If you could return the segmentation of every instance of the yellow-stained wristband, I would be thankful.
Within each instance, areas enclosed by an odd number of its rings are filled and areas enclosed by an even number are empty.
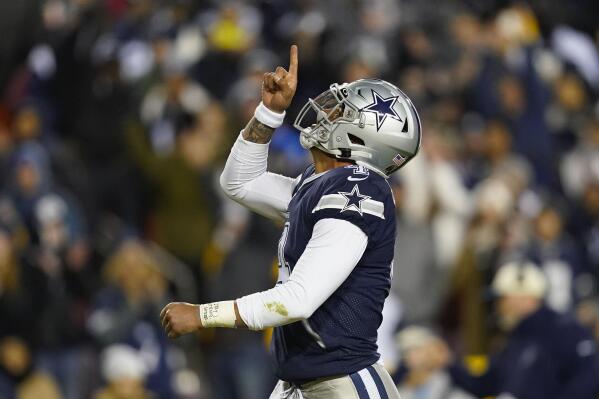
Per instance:
[[[205,304],[201,304],[199,308],[200,318],[204,328],[220,327],[235,328],[236,316],[234,306],[234,300],[227,301],[217,302]]]

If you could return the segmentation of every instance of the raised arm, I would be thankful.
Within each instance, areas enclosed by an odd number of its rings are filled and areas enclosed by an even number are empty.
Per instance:
[[[261,93],[262,101],[256,110],[254,117],[250,120],[235,143],[232,149],[220,179],[221,186],[227,195],[236,201],[257,212],[270,218],[280,219],[284,217],[295,183],[295,179],[267,172],[268,145],[276,128],[282,124],[285,115],[285,111],[289,106],[296,90],[298,61],[297,46],[293,45],[290,50],[290,61],[289,72],[279,65],[274,72],[264,74]]]

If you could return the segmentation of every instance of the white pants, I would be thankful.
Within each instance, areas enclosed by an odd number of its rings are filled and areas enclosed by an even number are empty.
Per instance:
[[[377,363],[350,375],[318,379],[302,385],[298,387],[285,381],[279,381],[269,399],[400,399],[399,394],[391,378],[382,365]]]

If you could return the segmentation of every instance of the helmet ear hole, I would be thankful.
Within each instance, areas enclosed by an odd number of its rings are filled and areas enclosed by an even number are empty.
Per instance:
[[[337,158],[346,159],[350,159],[351,157],[351,149],[347,148],[339,148],[341,155]]]
[[[360,138],[352,134],[348,133],[348,138],[351,143],[354,144],[365,146],[365,142]]]

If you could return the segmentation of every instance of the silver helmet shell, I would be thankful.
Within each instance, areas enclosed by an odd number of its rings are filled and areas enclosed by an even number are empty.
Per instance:
[[[385,81],[377,79],[361,79],[350,83],[332,84],[329,89],[306,103],[298,115],[294,125],[300,132],[300,143],[305,149],[315,148],[341,159],[349,159],[360,165],[367,167],[384,176],[388,176],[403,166],[417,154],[421,143],[421,123],[416,109],[410,99],[397,87]]]

